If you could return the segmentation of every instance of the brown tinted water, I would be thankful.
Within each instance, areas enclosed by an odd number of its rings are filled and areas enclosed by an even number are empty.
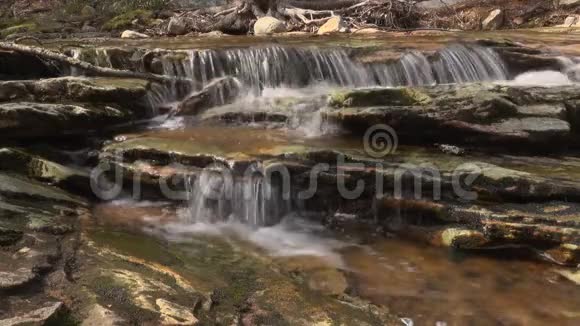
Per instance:
[[[262,233],[274,235],[278,242],[289,242],[297,237],[296,232],[307,232],[307,237],[301,238],[303,246],[320,247],[319,256],[306,257],[298,250],[296,256],[285,252],[283,259],[271,260],[271,264],[277,265],[283,270],[295,270],[297,262],[306,272],[320,270],[321,258],[328,258],[327,262],[336,261],[336,254],[342,262],[338,268],[348,275],[348,293],[362,298],[378,305],[384,305],[401,318],[407,318],[417,325],[578,325],[580,321],[580,287],[560,276],[557,272],[559,268],[552,265],[510,257],[510,260],[488,256],[466,255],[437,248],[423,246],[395,238],[375,238],[362,245],[356,240],[345,240],[343,235],[314,227],[300,231],[285,229],[263,228],[259,230],[238,229],[238,236],[230,237],[229,233],[211,232],[184,233],[186,226],[178,226],[180,238],[168,236],[172,231],[163,227],[178,220],[176,209],[151,203],[116,202],[98,206],[94,212],[96,220],[112,226],[123,227],[131,226],[135,231],[142,227],[163,229],[163,238],[171,242],[198,243],[213,237],[222,238],[232,246],[232,251],[243,250],[251,255],[261,256],[268,262],[269,241],[256,241]],[[320,272],[317,281],[321,284],[335,282],[336,274],[328,273],[330,280],[320,279]],[[205,261],[208,257],[193,254],[191,259]],[[310,292],[311,296],[320,296],[324,294]],[[227,259],[227,254],[220,252],[222,259]],[[206,225],[201,230],[212,228]],[[333,241],[341,243],[338,247]],[[204,251],[208,256],[213,253]]]

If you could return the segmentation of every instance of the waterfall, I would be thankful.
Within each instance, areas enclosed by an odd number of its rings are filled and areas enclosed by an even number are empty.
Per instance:
[[[206,168],[201,174],[189,180],[187,191],[189,199],[189,212],[184,219],[186,223],[213,223],[233,220],[254,227],[275,225],[286,215],[291,212],[291,203],[289,193],[284,193],[285,189],[270,179],[265,177],[261,174],[253,174],[235,178],[227,168]]]
[[[474,45],[463,45],[457,44],[443,49],[431,56],[416,51],[408,52],[395,62],[366,64],[358,62],[351,57],[347,49],[335,49],[303,48],[274,46],[258,48],[188,51],[186,57],[177,61],[174,55],[168,60],[162,60],[164,73],[193,79],[199,85],[204,85],[213,79],[229,75],[237,76],[248,88],[257,92],[265,88],[287,87],[294,88],[303,87],[316,83],[324,82],[332,85],[348,87],[431,85],[437,83],[459,83],[481,81],[504,80],[508,78],[507,70],[501,58],[491,49]]]

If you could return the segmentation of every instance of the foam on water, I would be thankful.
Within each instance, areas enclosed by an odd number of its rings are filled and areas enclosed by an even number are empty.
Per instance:
[[[566,74],[556,71],[534,71],[532,72],[527,72],[517,76],[513,81],[512,81],[506,83],[510,85],[521,86],[555,86],[568,85],[573,83]]]
[[[171,223],[163,226],[164,236],[172,241],[189,241],[195,236],[205,235],[210,236],[218,236],[230,240],[233,244],[241,240],[251,243],[264,250],[270,255],[278,257],[307,256],[313,256],[321,258],[336,267],[343,268],[343,262],[338,250],[352,244],[347,243],[325,235],[325,230],[323,226],[290,214],[275,226],[254,228],[233,219],[227,221],[212,223],[201,222],[193,223]],[[179,213],[184,216],[188,215],[190,211],[184,210]]]

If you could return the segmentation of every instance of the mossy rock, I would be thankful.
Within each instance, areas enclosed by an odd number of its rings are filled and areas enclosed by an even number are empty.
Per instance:
[[[383,88],[381,89],[363,89],[337,92],[331,95],[330,100],[330,105],[337,108],[346,107],[365,107],[385,105],[386,106],[402,106],[425,105],[432,101],[429,96],[418,89],[410,88]]]
[[[0,148],[0,170],[9,171],[16,173],[21,174],[36,180],[48,182],[52,184],[65,186],[67,185],[72,186],[77,189],[74,185],[80,186],[88,190],[90,187],[89,176],[88,172],[77,169],[66,167],[59,164],[17,149],[7,148]]]
[[[144,25],[147,25],[151,23],[153,15],[152,11],[139,9],[137,10],[131,11],[120,15],[113,18],[103,25],[104,30],[119,30],[131,27],[134,20],[137,20]]]

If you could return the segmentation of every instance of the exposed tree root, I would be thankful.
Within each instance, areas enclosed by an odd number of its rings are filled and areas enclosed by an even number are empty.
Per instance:
[[[64,64],[81,70],[95,76],[105,77],[130,78],[144,79],[163,83],[166,82],[175,81],[175,78],[166,76],[147,73],[135,72],[124,70],[120,70],[96,66],[84,61],[79,60],[44,48],[28,46],[9,42],[0,42],[0,50],[16,52],[35,56],[43,60]]]
[[[340,15],[351,28],[358,28],[371,26],[385,29],[394,30],[418,27],[420,16],[416,3],[421,1],[405,0],[341,0],[337,1],[323,0],[306,1],[302,0],[237,0],[229,5],[203,9],[185,14],[196,22],[193,25],[193,32],[207,32],[217,30],[232,34],[245,34],[249,32],[257,19],[264,16],[271,16],[286,21],[292,30],[304,30],[311,31],[322,25],[333,16]]]

